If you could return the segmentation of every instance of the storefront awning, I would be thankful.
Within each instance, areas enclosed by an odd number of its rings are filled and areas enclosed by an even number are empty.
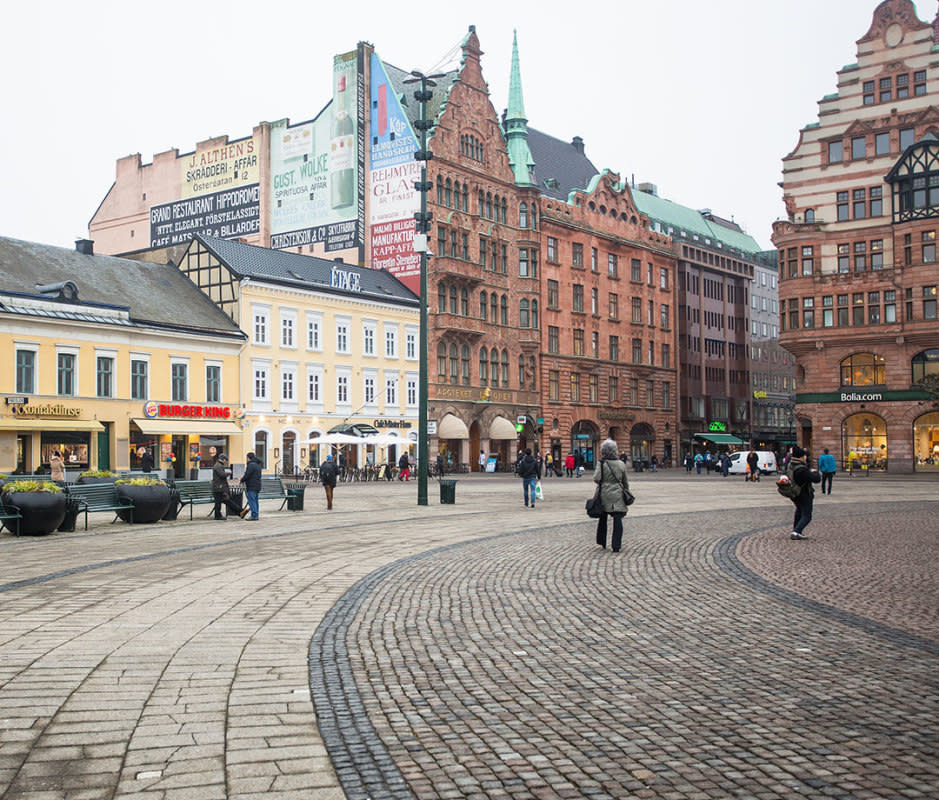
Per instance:
[[[439,422],[437,435],[439,439],[468,439],[469,435],[468,430],[464,422],[452,414],[448,414]]]
[[[131,420],[142,433],[154,435],[161,434],[223,436],[241,435],[242,429],[233,421],[208,421],[161,419],[136,418]]]
[[[513,424],[507,419],[500,416],[495,417],[490,425],[490,429],[489,438],[495,440],[513,440],[518,438],[518,435]]]
[[[730,434],[705,432],[706,433],[698,433],[694,434],[694,438],[700,438],[716,444],[744,444],[744,441]]]
[[[0,420],[0,430],[50,431],[103,431],[104,427],[100,422],[93,420],[60,419],[24,418],[6,419]]]

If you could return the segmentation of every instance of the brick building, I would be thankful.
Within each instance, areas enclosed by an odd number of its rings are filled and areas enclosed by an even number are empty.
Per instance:
[[[783,190],[788,219],[774,224],[780,279],[781,343],[797,357],[797,438],[816,456],[828,447],[843,469],[879,469],[897,473],[939,469],[939,404],[935,385],[939,370],[939,322],[937,316],[936,232],[939,227],[939,114],[935,107],[939,84],[935,65],[936,25],[920,21],[911,0],[887,0],[876,7],[870,29],[858,41],[857,61],[838,71],[838,91],[820,100],[818,121],[803,128],[796,148],[783,159]]]

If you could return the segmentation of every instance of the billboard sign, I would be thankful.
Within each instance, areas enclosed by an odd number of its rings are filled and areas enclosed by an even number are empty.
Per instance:
[[[271,232],[270,246],[276,250],[308,245],[321,245],[325,253],[349,249],[360,245],[360,179],[362,175],[360,134],[363,117],[357,51],[334,57],[332,101],[314,121],[292,126],[285,119],[271,125],[271,182],[270,186]]]
[[[413,291],[419,293],[420,275],[420,257],[414,250],[414,213],[420,209],[420,196],[413,184],[420,179],[420,163],[413,158],[418,147],[415,135],[378,56],[373,52],[371,62],[371,83],[370,90],[372,105],[370,124],[370,238],[371,266],[377,269],[386,268]]]

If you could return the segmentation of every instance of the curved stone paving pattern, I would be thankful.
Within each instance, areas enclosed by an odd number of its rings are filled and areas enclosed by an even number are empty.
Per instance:
[[[826,605],[824,579],[817,600],[802,595],[810,580],[783,588],[752,570],[760,565],[783,576],[786,559],[805,559],[816,542],[790,543],[778,531],[752,530],[752,513],[738,512],[630,518],[622,554],[598,551],[585,524],[542,529],[454,546],[391,565],[361,581],[327,614],[311,645],[311,683],[323,737],[348,798],[715,798],[740,797],[935,798],[939,792],[939,699],[937,643],[916,629],[936,603],[920,603],[905,632],[852,610]],[[905,524],[936,533],[936,505],[889,512],[897,548]],[[854,510],[882,527],[884,507]],[[836,581],[854,580],[850,569]],[[848,592],[849,604],[865,596]]]

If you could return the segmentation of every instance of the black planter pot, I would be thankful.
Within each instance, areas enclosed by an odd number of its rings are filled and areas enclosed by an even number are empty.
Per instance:
[[[57,529],[60,532],[74,532],[76,528],[76,523],[77,517],[80,512],[81,503],[77,498],[66,495],[66,507],[64,519]]]
[[[104,477],[84,476],[80,476],[75,483],[88,485],[93,484],[114,483],[117,477]]]
[[[53,493],[47,492],[4,492],[4,503],[18,507],[23,518],[20,522],[20,535],[36,535],[47,534],[55,531],[65,518],[67,497],[64,492]]]
[[[161,520],[167,512],[170,505],[171,495],[170,488],[165,485],[140,485],[116,484],[117,493],[120,498],[132,501],[134,505],[132,516],[130,511],[122,511],[118,512],[120,518],[125,521],[131,521],[135,523],[152,523]]]
[[[180,501],[180,491],[174,487],[170,487],[170,501],[167,510],[161,519],[168,521],[176,520],[183,504]]]

